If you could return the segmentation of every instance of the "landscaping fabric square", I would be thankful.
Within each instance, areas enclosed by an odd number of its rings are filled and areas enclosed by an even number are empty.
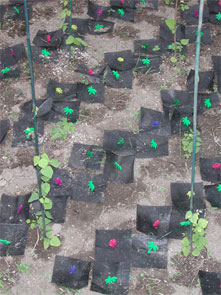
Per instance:
[[[180,223],[186,221],[185,218],[186,211],[184,210],[179,209],[175,207],[172,207],[171,215],[170,218],[169,229],[168,233],[167,238],[172,239],[182,239],[183,237],[183,233],[187,233],[190,229],[190,227],[188,226],[181,226]],[[187,195],[186,197],[188,198]]]
[[[72,194],[71,199],[77,201],[87,202],[102,203],[104,202],[106,186],[107,186],[107,182],[105,176],[102,174],[89,174],[78,173],[74,174],[71,187],[72,187]],[[93,191],[89,190],[89,181],[93,181],[92,182],[94,186],[94,190]]]
[[[207,45],[211,43],[212,42],[211,35],[211,28],[210,24],[206,24],[202,26],[202,30],[201,31],[203,34],[203,36],[201,36],[201,41],[202,43]],[[187,40],[188,38],[190,43],[195,42],[197,38],[197,34],[198,26],[186,26],[185,31],[185,37]]]
[[[104,174],[106,179],[111,182],[124,184],[131,183],[134,181],[134,165],[135,155],[120,156],[113,153],[107,151],[106,154],[106,159],[104,167]],[[117,164],[119,168],[116,167]]]
[[[48,32],[45,30],[39,30],[34,38],[33,43],[35,45],[39,47],[51,49],[55,49],[59,48],[62,43],[63,35],[63,34],[62,30],[58,30],[50,32]],[[50,39],[47,38],[50,37]]]
[[[120,71],[112,71],[108,65],[105,70],[104,77],[104,82],[106,86],[114,88],[123,88],[132,89],[132,80],[133,76],[132,74],[132,70]],[[116,76],[114,74],[115,72]]]
[[[209,22],[216,25],[220,25],[221,23],[221,21],[217,19],[217,14],[211,14],[213,13],[209,14]]]
[[[14,121],[13,128],[13,132],[12,147],[23,146],[29,146],[34,145],[34,135],[32,134],[31,133],[28,139],[24,131],[29,127],[30,128],[34,128],[33,122],[32,122],[25,117],[26,118],[23,118],[18,121]],[[40,141],[44,133],[44,122],[42,121],[38,121],[37,125],[38,127],[38,133],[39,139]]]
[[[98,262],[114,263],[124,261],[130,261],[131,258],[132,240],[131,230],[96,230],[95,247],[95,261]],[[114,240],[116,240],[116,245],[111,247],[109,243]]]
[[[68,167],[73,168],[79,169],[94,170],[100,170],[102,161],[104,156],[104,151],[102,147],[101,146],[91,145],[87,145],[78,143],[74,143],[69,160]]]
[[[132,70],[135,72],[139,72],[147,74],[156,73],[160,71],[160,66],[162,63],[162,59],[160,56],[152,57],[141,56],[137,57],[133,57],[136,59],[136,64],[134,69]],[[145,64],[148,63],[150,64]]]
[[[31,194],[21,195],[16,197],[7,195],[6,194],[2,194],[1,198],[0,207],[0,223],[17,223],[15,224],[21,223],[25,223],[25,220],[29,218],[29,205],[28,201],[30,197]]]
[[[11,256],[24,255],[26,244],[27,233],[28,227],[26,224],[10,224],[2,223],[4,224],[0,224],[0,239],[3,240],[10,242],[10,246],[3,243],[0,243],[0,256]]]
[[[59,197],[63,199],[64,203],[66,203],[65,197],[71,197],[72,195],[72,175],[67,170],[58,168],[53,168],[53,175],[51,180],[50,183],[51,188],[49,193],[48,196],[49,198],[54,197]],[[61,180],[61,185],[59,185],[60,183]]]
[[[25,14],[24,5],[24,1],[22,4],[18,4],[10,5],[8,6],[7,15],[8,13],[8,18],[14,20],[25,20]],[[29,21],[32,17],[32,5],[33,4],[29,3],[27,5],[28,13],[28,15]],[[19,12],[19,13],[15,10],[17,9]]]
[[[99,65],[95,67],[89,68],[84,64],[80,64],[80,62],[77,66],[77,69],[75,71],[80,73],[88,77],[89,80],[94,82],[95,83],[99,83],[103,82],[103,78],[104,72],[106,67],[104,66],[99,66]]]
[[[112,6],[111,9],[110,13],[110,17],[116,18],[121,20],[126,21],[134,22],[135,12],[136,10],[132,8],[125,8],[114,6]]]
[[[126,0],[122,1],[124,2],[123,4],[121,0],[110,0],[110,4],[112,7],[115,6],[121,8],[135,8],[136,0]]]
[[[96,4],[92,1],[88,0],[88,10],[87,14],[91,17],[95,19],[97,21],[102,20],[110,16],[109,12],[110,6],[103,6]]]
[[[189,10],[181,11],[181,15],[184,19],[187,24],[194,25],[198,25],[199,17],[199,5],[192,5],[194,6],[190,6]],[[205,7],[203,13],[203,23],[208,21],[209,20],[209,16],[208,12]]]
[[[136,143],[137,149],[136,158],[152,158],[159,157],[168,156],[168,136],[158,135],[147,132],[142,132],[136,135]]]
[[[135,53],[153,55],[160,55],[165,53],[168,52],[168,45],[171,43],[167,41],[166,42],[161,40],[153,39],[143,39],[141,40],[135,40],[134,43],[134,51]]]
[[[213,157],[209,158],[200,158],[200,169],[201,177],[203,181],[214,182],[221,181],[221,157]],[[215,167],[213,169],[213,166]],[[215,163],[216,165],[214,166]]]
[[[218,92],[221,93],[221,56],[212,56],[212,60],[214,68],[215,74],[216,72],[216,76],[217,82]]]
[[[221,279],[221,272],[211,272],[199,270],[199,274],[198,272],[201,287],[203,295],[220,295],[221,293],[220,283]]]
[[[214,72],[210,71],[206,71],[208,72],[199,72],[199,78],[198,89],[199,91],[204,90],[206,90],[213,91],[214,79]],[[195,71],[191,69],[188,75],[187,80],[186,86],[189,91],[193,91],[194,89],[194,83],[195,75]]]
[[[100,35],[112,32],[114,27],[114,22],[106,21],[98,21],[90,19],[88,21],[88,33],[94,35]]]
[[[137,212],[136,229],[141,232],[145,234],[151,234],[156,237],[160,238],[167,234],[169,231],[170,216],[172,207],[170,206],[147,206],[137,205]],[[157,226],[157,222],[158,220],[159,224]],[[155,222],[156,224],[154,227]]]
[[[71,99],[75,98],[77,95],[77,84],[67,83],[60,83],[54,80],[52,80],[50,79],[48,84],[47,87],[47,96],[52,97],[54,101],[57,101]]]
[[[167,260],[168,244],[168,240],[166,239],[158,239],[152,236],[153,235],[138,234],[134,234],[132,238],[132,267],[141,268],[151,268],[166,269],[167,267]],[[159,249],[155,251],[153,250],[148,253],[150,249],[147,244],[151,242],[153,242],[158,248]]]
[[[77,98],[81,101],[93,103],[103,103],[104,101],[104,87],[102,83],[92,84],[86,85],[82,83],[77,83]],[[95,91],[93,92],[95,93],[91,92],[92,91]],[[91,90],[90,92],[90,88]]]
[[[72,35],[74,35],[76,37],[81,37],[83,40],[82,35],[84,35],[88,33],[88,19],[78,18],[72,18],[71,21],[71,25],[76,25],[75,30],[72,29]],[[69,25],[69,19],[68,15],[65,19],[64,23],[68,23]]]
[[[131,155],[135,155],[136,151],[136,136],[132,132],[120,130],[104,130],[103,147],[105,150],[122,156]]]
[[[45,2],[49,0],[27,0],[27,3],[32,2],[33,3],[37,2],[35,3],[40,2]],[[9,0],[10,3],[24,3],[24,0]]]
[[[219,0],[207,0],[207,4],[209,12],[215,14],[219,13],[220,12],[220,8],[218,4],[219,2]]]
[[[176,113],[175,115],[174,113],[171,119],[171,133],[174,134],[185,132],[189,132],[191,128],[192,130],[193,128],[193,116],[189,116],[184,115],[180,116],[180,115]],[[188,120],[188,126],[183,123],[183,120]]]
[[[97,292],[104,294],[120,295],[118,294],[124,295],[128,294],[129,289],[130,269],[130,262],[126,261],[118,262],[114,263],[114,262],[109,263],[103,262],[98,261],[100,262],[95,261],[94,263],[93,270],[91,286],[91,290]],[[113,283],[107,283],[104,281],[110,277],[113,278],[113,276],[117,278],[115,282]]]
[[[47,48],[43,49],[42,47],[32,46],[31,46],[33,62],[38,64],[42,64],[42,63],[46,64],[48,63],[57,61],[59,58],[58,52],[56,50],[52,50],[50,49],[46,51],[50,53],[50,55],[48,56],[44,56],[42,52]]]
[[[131,50],[125,50],[117,52],[112,52],[104,53],[105,62],[108,64],[111,69],[112,70],[116,70],[123,71],[130,70],[134,68],[136,64],[136,60],[135,60]],[[122,57],[123,61],[119,61],[118,59]]]
[[[10,71],[6,73],[2,73],[2,69],[0,72],[0,80],[8,79],[13,78],[19,78],[20,76],[21,71],[19,66],[13,66],[9,68],[10,70]]]
[[[22,43],[19,44],[15,45],[14,46],[3,49],[0,51],[2,68],[3,67],[9,67],[14,65],[19,61],[26,58],[27,57],[24,44]]]
[[[166,23],[162,23],[161,25],[160,23],[160,37],[162,40],[170,42],[174,42],[174,35],[169,28]],[[180,40],[185,38],[185,26],[183,24],[177,23],[176,34],[176,41],[180,41]]]
[[[69,257],[59,256],[61,255],[56,255],[53,270],[52,279],[52,283],[63,286],[68,288],[79,289],[86,287],[88,284],[90,267],[91,263],[89,262]]]
[[[6,6],[2,5],[0,5],[0,24],[2,25],[3,18],[5,14],[6,10]]]
[[[172,202],[175,207],[182,210],[187,211],[189,210],[190,203],[190,199],[187,194],[187,193],[191,191],[191,183],[171,183],[170,185]],[[199,209],[205,209],[205,205],[203,195],[203,184],[202,182],[200,183],[195,183],[194,186],[194,192],[195,194],[193,198],[193,208],[194,210]]]
[[[171,135],[171,128],[169,119],[166,119],[164,113],[154,110],[141,107],[140,111],[139,128],[139,132],[148,132],[152,134],[167,136],[167,135]]]
[[[213,93],[198,93],[198,113],[201,114],[207,111],[212,108],[218,107],[219,105],[219,101],[218,94],[215,92],[211,92]],[[194,95],[193,93],[192,95]]]
[[[204,186],[206,197],[207,201],[212,205],[210,206],[217,208],[221,208],[221,192],[218,188],[219,184],[215,184],[217,185],[212,185]]]
[[[7,133],[10,128],[10,121],[8,120],[0,120],[0,144],[4,143]]]

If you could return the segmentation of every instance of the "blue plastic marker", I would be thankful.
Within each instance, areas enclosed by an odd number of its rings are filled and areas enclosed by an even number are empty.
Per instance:
[[[152,127],[157,127],[159,125],[159,121],[155,121],[152,123]]]
[[[75,271],[77,267],[75,266],[77,265],[73,265],[70,269],[70,272],[69,272],[71,276]]]

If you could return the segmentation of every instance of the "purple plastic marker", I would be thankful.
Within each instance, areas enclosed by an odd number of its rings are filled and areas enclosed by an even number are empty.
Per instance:
[[[70,272],[70,275],[74,273],[77,267],[75,266],[77,265],[73,265],[70,269],[69,274]]]
[[[20,213],[23,206],[22,205],[21,203],[18,210],[17,209],[17,214],[19,214]]]
[[[158,121],[154,121],[152,124],[152,127],[156,127],[160,124],[159,123]]]

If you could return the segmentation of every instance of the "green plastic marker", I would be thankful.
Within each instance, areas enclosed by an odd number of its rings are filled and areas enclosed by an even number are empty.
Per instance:
[[[20,14],[20,11],[14,6],[13,9],[17,12],[15,13]]]
[[[183,226],[189,226],[191,224],[189,220],[188,221],[180,222],[180,225]]]
[[[5,243],[3,244],[9,245],[12,243],[6,240],[0,240],[0,243]]]

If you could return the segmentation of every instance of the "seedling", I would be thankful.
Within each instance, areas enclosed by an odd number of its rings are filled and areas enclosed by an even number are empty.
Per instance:
[[[152,51],[156,52],[154,51],[159,51],[160,49],[161,48],[157,45],[155,45],[152,50]]]
[[[112,72],[116,79],[117,80],[118,80],[120,75],[119,75],[118,71],[114,71],[114,69]]]
[[[30,135],[33,133],[34,129],[35,128],[31,128],[27,127],[24,131],[25,135],[26,133],[26,138],[29,139]]]
[[[217,187],[218,192],[221,192],[221,185],[220,183]]]
[[[158,145],[154,140],[153,138],[151,141],[151,147],[156,150]]]
[[[189,220],[188,221],[180,222],[180,225],[183,226],[189,226],[191,223]]]
[[[73,31],[77,31],[78,29],[77,25],[72,25],[71,27]]]
[[[18,268],[18,272],[20,273],[24,273],[25,271],[26,274],[30,274],[29,266],[31,265],[27,264],[26,265],[23,261],[19,264],[16,264],[17,268]]]
[[[77,269],[76,265],[73,265],[70,269],[69,273],[70,273],[71,276],[75,271]]]
[[[119,138],[117,143],[119,146],[123,146],[125,142],[124,138]]]
[[[149,48],[149,44],[145,43],[141,46],[143,49],[148,49]]]
[[[91,179],[88,183],[88,190],[92,191],[92,193],[95,189],[95,187],[92,180]]]
[[[106,279],[105,280],[106,284],[110,284],[115,283],[118,278],[116,277],[110,277],[110,276]]]
[[[125,13],[123,9],[119,9],[117,10],[120,16],[123,17]]]
[[[119,58],[118,56],[117,61],[121,63],[124,62],[124,58],[120,57]]]
[[[209,99],[205,99],[204,104],[204,106],[208,108],[208,109],[211,108],[212,105],[210,99],[208,98]]]
[[[88,91],[89,95],[93,94],[94,96],[96,94],[97,90],[92,87],[94,86],[90,86],[89,88],[88,86]]]
[[[74,132],[74,124],[72,122],[68,122],[67,119],[68,118],[64,118],[56,124],[56,126],[50,129],[49,128],[49,133],[53,134],[51,138],[51,140],[64,139],[66,139],[68,135]]]
[[[184,154],[184,158],[188,159],[192,155],[193,147],[193,131],[190,127],[190,131],[184,133],[184,138],[181,140],[182,144],[182,148],[185,153]],[[197,129],[196,146],[196,153],[198,153],[199,152],[202,141],[200,137],[200,133]]]
[[[119,170],[122,170],[121,164],[120,166],[117,162],[114,162],[115,167]]]
[[[159,126],[159,121],[155,121],[152,123],[152,127],[156,127]]]
[[[14,6],[13,8],[17,14],[20,14],[20,11]]]
[[[148,67],[150,65],[151,61],[147,58],[143,59],[142,58],[142,63]]]
[[[183,125],[188,127],[191,123],[188,118],[189,117],[184,117],[182,120]]]
[[[11,69],[7,67],[2,70],[1,71],[2,74],[6,74],[11,71]]]
[[[64,114],[65,112],[66,116],[69,114],[71,115],[74,111],[74,110],[68,107],[65,107],[64,110]]]
[[[50,56],[50,52],[48,51],[46,50],[48,49],[43,49],[41,53],[42,53],[42,55],[47,57]]]
[[[176,99],[174,99],[173,102],[174,105],[179,105],[180,104],[180,100]]]
[[[99,29],[104,28],[104,25],[97,24],[95,27],[95,30],[101,30]]]
[[[56,88],[56,93],[61,94],[63,93],[63,90],[60,88]]]
[[[5,245],[10,245],[11,243],[12,242],[5,240],[1,240],[0,238],[0,243],[7,244]]]
[[[158,246],[153,243],[155,242],[152,241],[150,242],[148,242],[148,246],[149,250],[147,252],[148,255],[152,250],[155,252],[159,250]]]

